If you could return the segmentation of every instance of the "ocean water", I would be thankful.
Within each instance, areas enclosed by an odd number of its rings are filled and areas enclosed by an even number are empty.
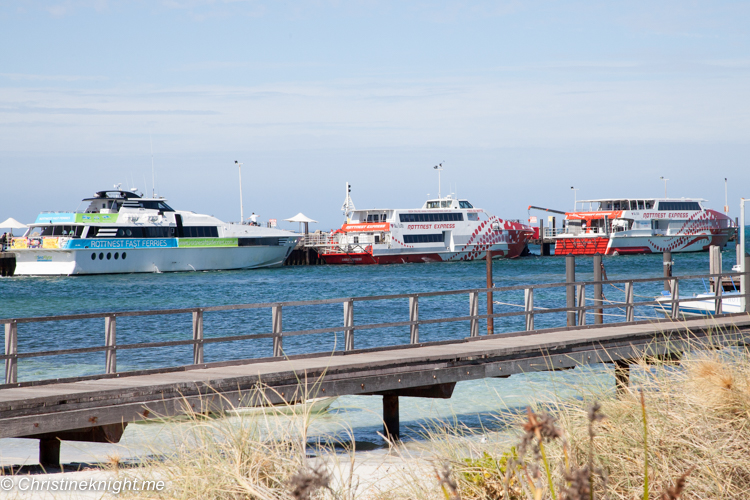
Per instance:
[[[374,266],[305,266],[243,271],[63,277],[17,277],[0,279],[0,314],[1,318],[207,306],[424,292],[485,287],[485,261]],[[401,408],[402,434],[417,439],[427,421],[449,418],[472,429],[502,425],[492,416],[499,408],[518,409],[530,403],[575,394],[576,388],[586,384],[614,388],[611,370],[603,365],[552,374],[543,373],[461,383],[450,400],[402,398]],[[92,320],[19,324],[19,353],[103,345],[104,321]],[[322,428],[351,427],[358,442],[381,446],[381,397],[351,396],[340,398],[322,420]],[[532,256],[493,262],[493,279],[496,286],[527,285],[565,281],[565,258]],[[118,344],[191,339],[191,318],[190,314],[117,319]],[[56,356],[19,360],[19,379],[23,381],[101,373],[104,368],[104,353]],[[206,313],[204,320],[205,337],[271,332],[271,310],[262,309]],[[192,363],[192,346],[118,351],[118,371],[181,365]],[[337,326],[343,323],[343,305],[284,307],[283,326],[286,331]],[[662,254],[650,255],[603,257],[608,279],[658,277],[662,276]],[[395,300],[356,302],[354,306],[355,325],[408,320],[408,299]],[[271,356],[271,338],[205,345],[205,362]],[[420,298],[420,319],[469,315],[469,295]],[[343,349],[343,334],[320,334],[284,338],[285,352],[292,354]],[[400,344],[409,342],[408,327],[355,331],[355,349]],[[420,326],[420,341],[459,339],[469,336],[469,322]],[[674,275],[708,274],[708,253],[674,254]],[[564,307],[565,288],[535,291],[535,306],[546,308]],[[518,311],[523,303],[523,291],[495,293],[495,312]],[[662,282],[635,285],[636,300],[649,300],[661,293]],[[495,331],[499,334],[523,329],[523,317],[495,319]],[[576,257],[577,280],[593,280],[593,258]],[[536,316],[536,328],[565,325],[564,312]],[[703,293],[706,286],[700,279],[680,284],[681,294]],[[624,295],[620,285],[604,287],[605,299],[622,302]],[[735,261],[735,247],[730,243],[723,253],[724,270],[729,272]],[[604,322],[623,321],[625,311],[610,308]],[[638,319],[657,318],[652,308],[644,307],[636,309]],[[486,303],[481,302],[480,311],[486,311]]]

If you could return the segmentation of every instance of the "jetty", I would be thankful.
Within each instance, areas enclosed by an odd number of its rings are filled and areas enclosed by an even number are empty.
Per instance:
[[[561,283],[407,294],[163,310],[114,312],[60,316],[0,319],[5,328],[5,383],[0,386],[0,438],[23,437],[40,439],[40,464],[59,465],[60,440],[117,442],[128,423],[188,413],[220,413],[237,406],[292,403],[319,396],[368,395],[382,398],[385,436],[395,440],[399,435],[399,397],[450,398],[457,382],[533,372],[563,370],[600,362],[612,365],[618,391],[628,385],[629,364],[645,356],[677,361],[685,350],[747,344],[750,339],[750,317],[746,312],[728,315],[721,312],[722,286],[716,287],[717,304],[714,316],[686,320],[679,313],[680,304],[699,299],[679,297],[679,282],[698,279],[739,280],[739,272],[666,277],[671,292],[671,318],[638,320],[635,309],[656,304],[656,300],[636,301],[634,290],[646,283],[662,281],[666,278],[576,282],[574,257],[567,256],[568,281]],[[27,323],[75,321],[83,319],[103,319],[103,345],[38,352],[18,352],[18,339]],[[18,360],[48,356],[93,353],[104,353],[101,374],[60,379],[18,381]],[[117,343],[117,321],[121,318],[191,315],[193,331],[186,331],[184,340],[125,344]],[[267,331],[220,337],[204,337],[203,314],[252,309],[268,310],[271,328]],[[127,349],[151,349],[172,346],[193,346],[193,364],[127,372],[117,372],[117,353]],[[315,307],[341,304],[343,314],[340,326],[289,331],[282,329],[282,312],[297,307]],[[204,363],[204,352],[217,342],[265,342],[274,349],[272,357]],[[283,341],[297,335],[343,334],[343,346],[332,351],[286,356]],[[355,310],[375,302],[400,300],[408,310],[408,320],[369,324],[355,323]],[[466,300],[466,315],[425,319],[419,315],[420,302],[461,297]],[[409,343],[357,350],[357,337],[382,328],[404,328]],[[420,333],[434,325],[458,322],[456,337],[431,343],[420,340]],[[555,288],[565,288],[565,307],[542,308],[534,306],[534,297]],[[516,311],[497,313],[493,310],[494,301],[511,295],[525,298]],[[624,301],[604,300],[601,287],[611,285],[625,290]],[[525,329],[497,334],[502,319],[518,319]],[[542,329],[535,326],[545,314],[560,318],[560,327]],[[480,297],[491,294],[487,314],[479,314]]]

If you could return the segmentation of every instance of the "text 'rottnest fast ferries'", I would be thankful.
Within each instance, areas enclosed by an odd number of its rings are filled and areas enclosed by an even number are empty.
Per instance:
[[[144,198],[133,192],[114,190],[97,192],[95,197],[82,200],[86,209],[81,212],[42,212],[28,229],[24,237],[12,239],[10,246],[16,257],[16,275],[65,275],[241,269],[280,266],[295,247],[300,237],[290,232],[253,225],[226,223],[212,216],[171,209],[164,198]]]
[[[607,255],[705,251],[713,244],[723,248],[737,229],[730,217],[718,212],[704,207],[702,199],[653,199],[614,199],[582,200],[578,202],[585,208],[588,203],[588,210],[565,213],[565,227],[560,230],[545,227],[545,237],[553,237],[555,242],[555,255],[592,255],[597,253]]]
[[[483,259],[489,251],[493,258],[503,257],[513,258],[522,254],[533,234],[533,228],[520,222],[503,220],[475,207],[466,200],[459,200],[448,196],[427,201],[421,209],[381,209],[351,210],[351,217],[341,228],[316,245],[319,255],[329,264],[377,264],[433,262]]]

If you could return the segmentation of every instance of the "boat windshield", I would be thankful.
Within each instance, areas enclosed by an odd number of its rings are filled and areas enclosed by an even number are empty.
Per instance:
[[[460,208],[465,209],[469,209],[474,208],[468,201],[464,200],[460,200],[459,203]]]

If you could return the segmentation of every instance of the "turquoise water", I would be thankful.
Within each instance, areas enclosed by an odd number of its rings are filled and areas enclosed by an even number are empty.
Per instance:
[[[49,278],[19,277],[0,279],[0,318],[173,308],[395,294],[485,287],[485,265],[484,261],[376,266],[301,266],[245,271],[117,275]],[[103,345],[103,319],[18,325],[19,353]],[[518,259],[494,261],[493,278],[496,286],[514,286],[565,281],[564,258],[532,256]],[[191,339],[191,318],[190,314],[117,319],[118,344]],[[37,358],[19,361],[19,380],[26,380],[92,374],[103,371],[104,353]],[[204,323],[205,337],[271,332],[271,309],[205,313]],[[192,346],[168,348],[127,350],[118,352],[118,371],[188,364],[192,362]],[[286,331],[340,326],[343,322],[342,304],[284,307],[283,326]],[[657,277],[662,273],[662,255],[604,257],[605,270],[609,279]],[[408,299],[356,302],[354,308],[355,325],[394,321],[408,321]],[[262,339],[205,345],[205,362],[271,356],[271,339]],[[469,315],[469,295],[420,298],[420,319]],[[286,354],[329,351],[343,348],[343,334],[319,334],[284,338]],[[355,331],[355,349],[409,342],[408,327]],[[468,322],[420,326],[420,341],[458,339],[468,336]],[[675,254],[674,275],[708,273],[708,253]],[[535,307],[542,308],[564,307],[564,288],[535,291]],[[524,329],[523,317],[495,319],[495,331],[499,333]],[[578,280],[593,280],[593,258],[577,257],[576,274]],[[661,282],[635,285],[636,299],[649,300],[661,292]],[[565,325],[564,313],[536,315],[536,328]],[[494,301],[523,305],[523,291],[495,293]],[[704,284],[700,281],[681,283],[681,294],[705,291]],[[734,245],[729,245],[723,255],[724,267],[728,272],[735,261]],[[611,286],[604,289],[606,299],[622,301],[624,292]],[[622,310],[611,309],[604,321],[622,321]],[[635,315],[644,319],[657,316],[650,308],[639,308]],[[519,311],[519,307],[496,304],[495,312]],[[480,312],[486,311],[486,303],[480,303]]]
[[[0,279],[0,318],[189,307],[407,293],[485,287],[485,262],[481,261],[377,266],[305,266],[246,271],[40,278],[20,277]],[[518,408],[533,401],[545,400],[584,383],[615,387],[609,368],[598,366],[556,374],[532,374],[458,384],[452,400],[401,399],[402,434],[415,438],[430,419],[452,416],[459,424],[474,428],[499,425],[491,414],[501,407]],[[19,325],[19,352],[26,352],[102,345],[104,337],[103,319],[66,322],[50,322]],[[339,398],[323,421],[330,420],[324,427],[346,425],[353,428],[358,442],[381,445],[380,397],[353,396]],[[532,256],[513,260],[495,260],[493,278],[496,286],[525,285],[565,281],[565,258]],[[191,315],[133,318],[118,318],[117,330],[118,344],[191,338]],[[45,357],[19,361],[19,380],[31,380],[101,373],[104,368],[104,353],[86,355]],[[205,337],[271,332],[270,309],[206,313],[204,323]],[[188,364],[192,362],[192,346],[118,351],[118,371]],[[342,304],[283,308],[284,331],[342,325],[343,317]],[[604,257],[608,279],[662,276],[662,255]],[[269,356],[272,348],[270,338],[206,345],[206,362]],[[355,324],[408,320],[408,299],[356,303],[354,307]],[[420,298],[420,319],[469,315],[468,295]],[[284,347],[288,354],[329,351],[344,348],[342,334],[324,334],[284,338]],[[355,332],[355,348],[360,348],[408,343],[408,327]],[[420,326],[420,341],[429,341],[464,338],[470,334],[468,322]],[[708,274],[708,253],[674,254],[674,275]],[[550,308],[565,306],[564,288],[536,291],[535,306]],[[636,299],[649,300],[661,292],[662,282],[635,285]],[[576,274],[578,280],[593,280],[593,258],[577,257]],[[495,319],[496,333],[523,329],[523,317]],[[536,328],[565,325],[565,314],[537,315]],[[495,301],[523,305],[523,291],[495,294]],[[704,284],[699,280],[681,283],[681,294],[704,292]],[[729,272],[735,261],[735,249],[731,243],[723,253],[724,269]],[[623,292],[610,286],[604,289],[606,299],[623,301]],[[606,322],[622,321],[624,312],[618,308],[607,311]],[[637,318],[656,318],[652,308],[636,309]],[[495,305],[495,312],[518,311],[517,306]],[[553,376],[568,389],[550,385]],[[486,304],[480,303],[480,311],[486,311]]]

